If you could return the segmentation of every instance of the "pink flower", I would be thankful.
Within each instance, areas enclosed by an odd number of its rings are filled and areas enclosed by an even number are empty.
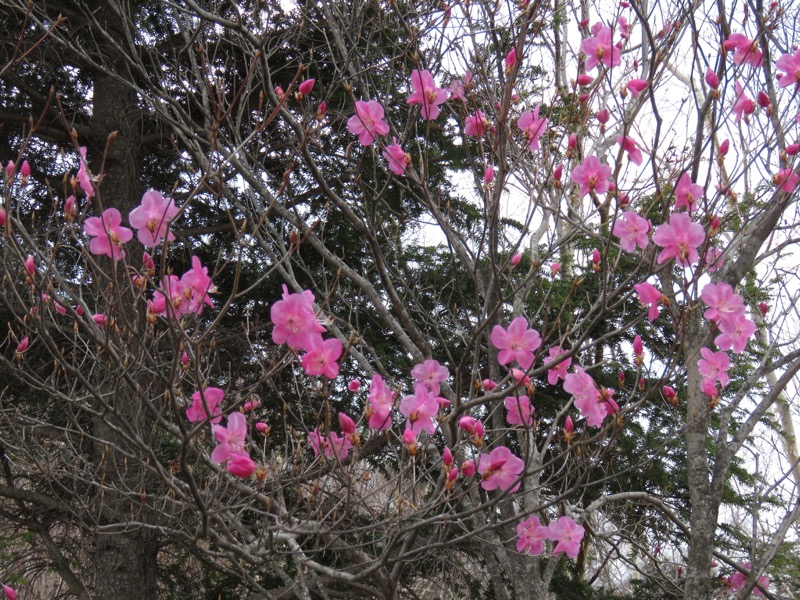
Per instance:
[[[440,112],[439,106],[447,100],[448,94],[445,89],[437,87],[430,72],[426,70],[421,71],[414,69],[411,75],[411,82],[414,92],[407,99],[407,104],[421,104],[421,114],[424,120],[434,120],[439,116]]]
[[[743,316],[740,316],[732,320],[721,321],[719,325],[721,334],[715,338],[715,344],[722,350],[727,350],[732,349],[735,353],[739,354],[743,352],[749,339],[755,332],[757,328],[754,322]]]
[[[18,598],[17,592],[9,586],[4,584],[2,587],[5,596],[7,600],[17,600]]]
[[[143,196],[140,205],[132,210],[129,215],[129,221],[132,227],[137,229],[137,238],[144,246],[153,247],[158,246],[164,238],[171,242],[176,238],[168,229],[171,219],[177,215],[179,211],[172,198],[165,199],[159,191],[149,190]]]
[[[736,116],[735,120],[736,124],[740,121],[743,115],[749,115],[753,113],[755,109],[755,104],[744,92],[741,85],[738,81],[735,83],[736,99],[732,110]]]
[[[121,226],[121,215],[117,209],[111,208],[104,211],[101,217],[93,217],[86,219],[83,229],[84,233],[92,238],[89,245],[90,253],[97,255],[105,255],[115,260],[125,258],[125,253],[121,245],[131,240],[134,233],[129,229]]]
[[[792,193],[796,188],[800,178],[791,168],[786,168],[784,169],[780,169],[773,177],[773,181],[783,192]]]
[[[533,352],[541,346],[541,339],[539,334],[536,330],[528,328],[528,321],[523,317],[516,317],[506,330],[500,325],[494,325],[490,338],[493,345],[500,350],[498,357],[499,364],[504,365],[516,360],[521,367],[527,370],[533,362]]]
[[[544,118],[539,118],[539,112],[540,108],[537,104],[532,112],[528,111],[523,112],[520,117],[517,124],[519,129],[523,131],[530,150],[533,152],[540,150],[539,139],[546,130],[548,125],[548,119]]]
[[[575,559],[580,549],[580,544],[584,536],[584,528],[577,524],[574,520],[567,516],[562,516],[557,520],[549,525],[547,535],[548,539],[558,542],[553,551],[554,553],[565,552],[570,558]]]
[[[199,422],[207,419],[212,423],[219,423],[221,419],[221,410],[220,406],[224,398],[224,390],[214,387],[208,387],[201,391],[195,392],[192,396],[193,404],[186,412],[187,419],[191,422]]]
[[[702,187],[692,182],[690,174],[685,171],[676,183],[675,190],[676,201],[675,208],[686,208],[689,213],[694,210],[696,200],[702,197],[704,192]]]
[[[256,465],[247,453],[234,453],[229,456],[229,460],[226,468],[228,472],[237,477],[248,479],[256,470]]]
[[[516,546],[517,552],[526,552],[530,555],[536,556],[542,554],[544,550],[544,540],[547,539],[548,528],[541,525],[539,520],[536,516],[532,516],[527,519],[519,523],[516,527],[516,532],[518,536],[518,540]]]
[[[215,438],[219,443],[214,449],[211,455],[211,460],[220,464],[229,459],[232,454],[237,453],[246,455],[245,446],[245,440],[247,432],[247,425],[245,416],[239,412],[235,412],[228,416],[226,427],[216,424],[212,425],[212,430]]]
[[[626,85],[627,90],[629,90],[634,98],[638,98],[639,94],[645,89],[646,89],[648,84],[647,81],[640,79],[631,79]]]
[[[306,349],[309,338],[326,330],[318,321],[313,307],[315,297],[311,291],[306,290],[299,294],[289,294],[287,286],[283,284],[283,294],[281,300],[272,305],[270,312],[271,319],[275,327],[272,333],[272,341],[278,345],[286,343],[294,350]]]
[[[478,465],[478,471],[481,476],[481,487],[488,491],[499,489],[514,492],[519,488],[520,483],[514,483],[523,471],[525,466],[523,461],[517,457],[505,446],[495,447],[489,454],[481,454]]]
[[[381,154],[387,161],[389,168],[395,175],[399,176],[403,175],[405,171],[411,162],[411,156],[403,150],[399,144],[395,143],[386,147]],[[394,140],[396,143],[396,138]]]
[[[481,383],[483,387],[483,388],[486,392],[490,392],[496,388],[497,387],[497,383],[492,380],[488,378],[484,379]]]
[[[186,312],[190,312],[198,314],[202,312],[204,306],[207,305],[213,308],[213,301],[208,294],[217,292],[216,288],[213,284],[211,278],[207,273],[207,267],[203,267],[199,257],[192,255],[192,269],[183,274],[180,281],[183,287],[184,295],[188,301]]]
[[[379,102],[372,100],[367,101],[356,101],[355,106],[356,114],[351,116],[348,121],[348,129],[353,135],[358,135],[360,144],[364,146],[369,146],[378,135],[387,135],[390,130],[389,125],[383,120],[384,114],[384,110]]]
[[[391,410],[394,399],[394,395],[387,387],[381,375],[375,374],[371,380],[368,398],[369,405],[365,414],[368,419],[368,424],[370,428],[378,430],[385,430],[389,429],[392,423],[390,415]]]
[[[407,417],[406,429],[412,430],[416,436],[421,429],[430,435],[434,434],[436,430],[435,418],[439,410],[439,406],[434,395],[428,390],[424,384],[418,383],[415,386],[415,391],[414,395],[410,395],[403,398],[400,404],[400,413]]]
[[[600,194],[605,193],[609,188],[608,178],[610,177],[612,171],[610,167],[602,164],[598,158],[592,155],[585,158],[584,162],[580,165],[574,168],[571,175],[573,182],[580,186],[579,194],[582,197],[592,192]]]
[[[659,316],[659,304],[662,300],[662,294],[651,284],[647,282],[642,282],[633,286],[639,297],[640,304],[647,306],[649,305],[648,316],[649,321],[652,322]]]
[[[796,87],[800,82],[797,75],[800,74],[800,49],[793,54],[783,54],[775,63],[776,68],[784,72],[779,81],[779,87],[783,88],[794,84]]]
[[[482,137],[490,124],[484,113],[479,110],[466,118],[464,130],[465,135],[478,137]]]
[[[304,371],[307,376],[312,376],[323,375],[330,379],[334,379],[339,374],[339,366],[337,362],[343,351],[343,346],[340,340],[333,338],[323,340],[321,335],[317,334],[308,336],[306,347],[307,352],[301,357],[301,361]]]
[[[734,293],[733,289],[729,284],[722,282],[714,284],[710,283],[705,285],[701,292],[701,297],[704,302],[709,308],[705,311],[703,316],[707,319],[715,323],[719,324],[724,321],[728,322],[732,322],[737,319],[745,316],[745,308],[743,300],[739,295]]]
[[[334,458],[338,460],[344,460],[352,449],[352,445],[349,439],[331,431],[327,436],[323,436],[316,427],[314,430],[307,435],[307,440],[317,458],[321,452],[327,458]]]
[[[310,94],[314,87],[315,83],[315,79],[308,79],[300,83],[298,87],[299,92],[304,95]]]
[[[633,138],[626,136],[617,136],[617,144],[621,145],[628,154],[628,159],[633,163],[640,166],[643,160],[641,151],[638,147],[636,142]]]
[[[432,394],[437,395],[440,393],[440,383],[446,381],[449,377],[449,371],[446,366],[442,366],[437,360],[427,360],[422,363],[416,364],[412,369],[410,373],[416,383],[422,383]]]
[[[620,50],[612,44],[612,32],[610,28],[600,23],[596,23],[592,28],[593,37],[583,39],[580,46],[581,50],[587,57],[585,64],[585,68],[589,70],[602,63],[607,69],[621,65],[620,54]]]
[[[742,589],[746,583],[747,575],[740,571],[737,572],[730,576],[727,581],[731,590],[738,591]],[[758,580],[758,584],[765,588],[768,588],[770,584],[770,579],[766,576],[761,576]],[[752,565],[749,561],[743,564],[740,563],[739,566],[748,571],[752,570]],[[763,596],[763,592],[757,588],[753,588],[753,596]]]
[[[77,178],[81,188],[84,192],[87,200],[92,198],[95,192],[94,191],[92,181],[87,169],[86,161],[87,147],[79,147],[80,161],[80,166],[77,174]]]
[[[643,250],[649,245],[649,241],[648,234],[652,227],[650,221],[641,217],[634,211],[624,211],[621,219],[617,219],[612,230],[612,234],[620,238],[620,245],[623,250],[627,252],[633,252],[637,245]]]
[[[593,378],[580,367],[576,367],[575,372],[567,375],[564,381],[563,387],[564,391],[572,395],[575,406],[580,410],[582,415],[587,419],[587,424],[591,427],[600,427],[607,414],[607,403],[601,401],[601,394]]]
[[[360,389],[361,385],[361,382],[357,379],[352,379],[348,384],[348,390],[352,392],[356,392]]]
[[[560,362],[548,370],[548,383],[551,385],[556,385],[560,379],[565,379],[567,375],[567,368],[572,364],[572,357],[566,357]],[[554,346],[549,349],[547,359],[545,360],[545,364],[552,362],[565,354],[565,352],[560,346]]]
[[[688,214],[684,213],[673,213],[670,217],[669,224],[658,225],[653,235],[653,242],[664,248],[660,253],[657,259],[658,265],[674,258],[679,266],[686,267],[698,261],[699,257],[697,249],[705,239],[705,232],[700,224],[692,222]]]
[[[726,387],[729,381],[729,377],[727,371],[730,366],[730,360],[728,356],[725,352],[714,352],[708,348],[700,348],[702,358],[697,361],[697,365],[699,373],[704,380],[709,380],[713,382],[719,381],[722,388]]]
[[[509,425],[531,426],[533,423],[533,415],[534,409],[530,404],[530,400],[528,396],[524,395],[519,397],[509,397],[504,400],[504,405],[508,412],[507,417],[507,421]]]
[[[756,41],[751,40],[741,33],[735,33],[730,35],[728,39],[723,42],[723,48],[728,51],[735,50],[733,58],[733,63],[739,65],[744,64],[748,64],[756,68],[761,66],[763,57]]]
[[[450,93],[450,99],[454,101],[459,100],[463,102],[466,101],[465,92],[465,88],[464,83],[461,79],[456,79],[451,82],[449,87]]]
[[[549,267],[551,277],[555,277],[560,271],[561,267],[560,263],[552,263]]]

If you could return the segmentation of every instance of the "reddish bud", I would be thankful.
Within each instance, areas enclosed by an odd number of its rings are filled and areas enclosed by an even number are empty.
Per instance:
[[[413,431],[413,430],[409,428],[404,431],[403,436],[403,441],[407,448],[409,452],[412,456],[416,454],[417,450],[417,445],[416,436]]]
[[[601,254],[599,250],[595,248],[592,252],[592,263],[598,265],[601,261]]]
[[[465,477],[469,478],[474,476],[476,468],[474,461],[468,461],[463,462],[461,466],[461,471]]]
[[[99,328],[103,329],[108,323],[108,318],[105,314],[100,313],[92,315],[92,319]]]
[[[76,202],[74,195],[70,195],[66,200],[64,206],[64,211],[65,219],[69,224],[73,221],[77,213],[77,209]]]
[[[269,425],[263,422],[257,422],[255,425],[256,429],[261,433],[265,435],[269,435],[271,428]]]
[[[637,357],[643,356],[644,352],[643,344],[641,336],[638,335],[634,337],[633,345],[634,352]]]
[[[511,97],[512,102],[516,104],[518,104],[520,101],[520,97],[518,93],[513,93]]]
[[[452,452],[449,447],[445,447],[442,456],[442,460],[444,465],[448,468],[452,466],[454,462],[454,458]]]
[[[570,433],[574,430],[574,426],[573,421],[570,416],[568,414],[565,420],[564,430],[569,433]]]
[[[517,266],[520,262],[522,257],[522,255],[518,253],[512,256],[510,262],[512,266],[513,267]]]
[[[708,68],[705,75],[705,80],[709,87],[716,91],[720,83],[719,77],[717,75],[711,68]]]
[[[17,354],[21,354],[23,353],[28,349],[29,345],[29,337],[26,336],[19,342],[16,351]]]
[[[648,85],[647,81],[640,79],[632,79],[626,84],[626,88],[630,91],[634,98],[638,98],[639,94],[646,89]]]
[[[729,150],[729,148],[730,144],[729,139],[725,139],[720,145],[719,150],[719,155],[722,157],[726,156]]]
[[[298,90],[301,94],[306,95],[310,93],[313,89],[315,83],[315,79],[308,79],[299,84]]]
[[[181,359],[181,364],[185,370],[189,365],[189,356],[188,354],[185,350],[182,354]]]
[[[321,121],[324,117],[327,111],[327,105],[325,101],[322,101],[319,105],[319,106],[316,113],[316,120]]]
[[[345,414],[339,411],[338,416],[339,423],[342,433],[348,435],[352,434],[356,432],[356,425],[352,418]]]
[[[35,272],[35,264],[34,259],[32,255],[28,255],[25,261],[24,265],[27,272],[30,276],[33,276]]]
[[[577,137],[575,133],[571,133],[568,138],[567,152],[567,156],[571,158],[575,155],[575,152],[577,148]]]
[[[482,384],[483,388],[486,392],[490,392],[497,387],[497,383],[492,380],[487,378],[482,381]]]
[[[580,27],[584,27],[588,26],[589,22],[589,19],[587,18],[580,21],[579,24]]]
[[[14,162],[13,161],[9,161],[6,167],[6,175],[8,179],[12,178],[15,172],[16,167]]]
[[[448,490],[452,488],[458,478],[459,471],[457,467],[452,467],[449,471],[447,476],[446,487]]]
[[[640,390],[640,391],[644,391],[644,390],[646,386],[646,382],[644,377],[640,377],[639,381],[638,382],[638,386]]]
[[[560,181],[562,177],[563,171],[563,166],[562,164],[558,164],[554,169],[553,173],[553,177],[556,182]]]
[[[2,208],[0,208],[0,227],[4,227],[6,223],[7,219],[6,211]]]
[[[757,101],[759,105],[763,108],[769,108],[771,103],[768,95],[764,91],[759,91],[757,95]]]
[[[18,598],[17,592],[14,589],[7,585],[3,585],[2,588],[5,596],[7,600],[17,600]]]
[[[584,103],[586,103],[589,99],[589,94],[582,94],[578,96],[578,98],[579,102]]]
[[[505,58],[505,71],[506,75],[510,74],[512,70],[516,64],[517,60],[517,56],[515,48],[512,48],[508,53]]]
[[[275,93],[279,101],[283,100],[285,96],[285,92],[281,86],[276,86],[275,89]]]
[[[618,380],[620,387],[624,387],[625,379],[625,372],[621,370],[620,370],[618,374]]]
[[[493,166],[489,165],[485,170],[483,178],[485,184],[489,184],[493,182],[495,178],[495,170]]]
[[[579,86],[587,86],[591,84],[594,80],[593,76],[586,74],[579,74],[576,81]]]
[[[78,316],[81,317],[86,313],[81,305],[76,305],[74,308],[75,311]]]
[[[764,302],[759,302],[758,307],[761,314],[765,317],[767,314],[769,310],[769,306]]]
[[[356,379],[352,379],[348,384],[348,390],[352,392],[356,392],[360,389],[361,385],[360,381]]]
[[[796,143],[794,143],[786,147],[786,154],[789,156],[793,156],[799,153],[800,151],[800,144]]]
[[[597,112],[596,118],[599,122],[603,124],[607,123],[610,117],[610,113],[608,109],[604,108]]]
[[[554,263],[549,266],[551,278],[552,277],[554,277],[560,273],[561,267],[560,263]]]

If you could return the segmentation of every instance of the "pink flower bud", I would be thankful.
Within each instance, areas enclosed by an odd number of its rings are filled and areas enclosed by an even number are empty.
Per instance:
[[[719,155],[723,157],[726,156],[729,150],[730,143],[728,139],[726,139],[720,144],[719,151]]]
[[[469,433],[474,433],[475,425],[477,421],[474,417],[467,415],[462,417],[461,417],[458,424],[459,428]]]
[[[28,255],[26,259],[24,264],[26,270],[30,276],[33,276],[35,272],[35,264],[34,259],[32,255]]]
[[[23,353],[28,349],[29,345],[29,338],[30,337],[26,336],[19,342],[16,351],[17,354],[21,354]]]
[[[761,314],[765,317],[767,314],[769,310],[769,306],[764,302],[759,302],[758,307]]]
[[[601,254],[599,250],[595,248],[592,252],[592,263],[596,265],[599,265],[601,261]]]
[[[638,386],[641,392],[642,391],[644,390],[646,386],[646,382],[644,377],[640,377],[639,381],[638,382]]]
[[[530,377],[527,376],[524,371],[516,368],[511,368],[510,372],[512,376],[518,384],[523,385],[527,385],[531,382]]]
[[[299,84],[298,89],[300,93],[306,95],[310,93],[313,89],[315,83],[315,79],[308,79]]]
[[[248,479],[256,470],[256,465],[248,455],[242,454],[232,453],[229,458],[228,463],[226,468],[228,472],[237,477]]]
[[[16,167],[14,162],[13,161],[9,161],[6,167],[6,175],[8,179],[12,178],[15,172]]]
[[[567,154],[568,158],[574,156],[577,146],[577,137],[575,133],[571,133],[568,137]]]
[[[569,433],[573,432],[574,428],[573,420],[571,418],[568,414],[565,420],[564,429],[567,433]]]
[[[576,81],[579,86],[587,86],[592,83],[594,79],[591,75],[585,74],[579,74]]]
[[[513,93],[511,97],[512,102],[516,104],[520,102],[520,98],[519,94],[515,93]]]
[[[2,588],[5,596],[7,600],[17,600],[18,598],[17,592],[14,589],[7,585],[3,585]]]
[[[252,400],[244,403],[243,408],[244,412],[249,412],[256,409],[260,404],[260,401],[256,400]]]
[[[155,271],[155,264],[153,258],[145,251],[142,256],[142,264],[144,268],[148,271]]]
[[[610,117],[610,113],[608,109],[604,108],[597,112],[596,118],[600,123],[605,124],[609,121]]]
[[[664,384],[661,389],[662,394],[665,399],[666,400],[671,403],[677,398],[677,394],[673,388]]]
[[[636,356],[643,356],[644,352],[643,344],[641,336],[637,335],[634,339],[633,346],[634,352]]]
[[[558,164],[554,169],[553,173],[553,177],[555,181],[560,181],[562,177],[563,171],[563,166],[562,164]]]
[[[508,53],[505,58],[505,73],[508,75],[512,70],[516,64],[517,60],[517,56],[515,48],[512,48]]]
[[[105,314],[100,313],[92,315],[92,319],[99,328],[103,329],[108,323],[108,318]]]
[[[320,103],[316,113],[316,119],[320,121],[323,119],[327,111],[327,105],[325,101],[320,102]]]
[[[352,379],[348,384],[348,390],[352,392],[356,392],[360,389],[361,385],[361,384],[360,380],[356,379]]]
[[[276,86],[275,89],[275,93],[279,101],[283,100],[285,96],[285,92],[281,86]]]
[[[648,84],[647,81],[640,79],[631,79],[626,85],[627,89],[630,91],[634,98],[638,98],[639,94],[646,88]]]
[[[578,97],[579,102],[584,103],[586,103],[589,99],[590,98],[589,94],[580,94]]]
[[[795,143],[786,147],[786,154],[790,156],[794,156],[800,152],[800,144],[796,143]]]
[[[257,430],[261,433],[265,435],[268,435],[271,429],[269,425],[264,422],[256,422],[255,426]]]
[[[512,256],[510,262],[513,267],[517,266],[520,262],[522,257],[522,255],[518,253]]]
[[[408,448],[410,455],[415,455],[417,450],[417,445],[416,436],[413,431],[413,430],[409,428],[404,431],[403,435],[403,439],[404,445]]]
[[[559,273],[561,269],[561,265],[558,263],[554,263],[549,266],[551,276],[554,277]]]
[[[764,91],[759,91],[757,95],[757,101],[759,105],[763,108],[769,108],[771,103],[768,95]]]
[[[494,166],[490,165],[485,169],[484,176],[484,183],[489,184],[493,182],[495,178],[495,171]]]
[[[457,479],[458,479],[459,471],[457,467],[452,467],[449,471],[447,477],[446,487],[450,490]]]
[[[705,80],[708,85],[711,89],[716,90],[720,83],[719,77],[717,75],[711,68],[708,68],[705,75]]]
[[[77,213],[77,209],[76,202],[74,195],[71,195],[65,200],[64,209],[65,220],[69,223],[73,221]]]
[[[620,370],[618,374],[618,380],[621,387],[624,387],[625,379],[625,372],[621,370]]]
[[[74,308],[75,311],[78,316],[81,317],[86,313],[81,305],[76,305]]]
[[[579,23],[579,27],[586,27],[589,23],[589,19],[588,18],[581,20]]]
[[[342,433],[348,435],[352,434],[356,432],[356,425],[352,418],[345,414],[346,413],[338,412],[338,418],[339,422]]]
[[[6,223],[7,219],[6,211],[2,208],[0,208],[0,227],[4,227]]]
[[[442,460],[444,465],[448,468],[452,466],[454,462],[454,458],[452,452],[449,447],[445,447],[442,454]]]
[[[718,396],[716,384],[716,380],[712,379],[704,379],[701,383],[700,389],[704,394],[710,398],[714,398]]]
[[[467,460],[462,463],[461,467],[461,471],[465,477],[470,478],[474,476],[476,468],[474,461]]]
[[[188,367],[189,363],[189,356],[188,354],[185,350],[182,354],[181,359],[181,363],[183,367]]]
[[[482,381],[482,384],[483,388],[486,392],[490,392],[497,387],[497,383],[492,380],[487,378]]]

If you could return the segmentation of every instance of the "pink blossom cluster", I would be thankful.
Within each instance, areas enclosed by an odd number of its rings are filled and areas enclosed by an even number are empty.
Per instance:
[[[208,295],[217,291],[208,272],[208,268],[203,266],[199,257],[193,256],[191,269],[183,274],[180,278],[176,275],[167,275],[163,277],[160,285],[154,292],[154,297],[148,304],[148,315],[157,315],[166,314],[175,318],[188,314],[200,314],[205,306],[214,307],[213,300]],[[148,263],[152,260],[148,254],[144,252],[143,261],[146,268]]]
[[[335,378],[339,372],[338,360],[343,352],[342,342],[335,338],[323,339],[321,334],[326,330],[318,320],[314,308],[314,294],[307,289],[301,293],[289,293],[287,286],[283,285],[282,299],[272,305],[270,312],[271,320],[274,325],[272,336],[273,342],[279,345],[285,343],[294,351],[306,351],[300,360],[305,373],[309,376],[323,375],[330,379]]]
[[[731,591],[738,591],[744,588],[747,579],[747,575],[741,571],[737,571],[729,577],[723,579],[723,581],[729,589]],[[765,576],[758,577],[758,584],[767,590],[771,582],[769,577]],[[752,565],[749,561],[739,565],[741,568],[747,571],[752,570]],[[763,592],[757,587],[755,587],[752,592],[754,596],[764,596]]]
[[[145,246],[156,247],[165,239],[170,242],[176,238],[168,229],[171,221],[179,212],[172,198],[164,198],[159,191],[150,190],[143,195],[140,205],[133,209],[129,215],[129,222],[137,231],[137,238]],[[89,250],[94,255],[105,255],[114,260],[119,260],[125,257],[125,252],[122,246],[133,238],[133,231],[121,225],[121,214],[116,208],[109,208],[104,211],[100,217],[89,217],[84,223],[83,232],[90,237]],[[78,173],[79,181],[88,176]],[[84,167],[85,163],[82,158],[81,166]]]
[[[564,380],[563,388],[565,392],[571,394],[574,404],[581,412],[582,416],[587,419],[587,424],[591,427],[601,427],[604,419],[609,415],[619,411],[619,407],[613,398],[614,390],[606,388],[599,388],[593,378],[580,367],[575,367],[574,372],[568,374]]]
[[[567,516],[562,516],[548,526],[543,526],[537,516],[532,516],[519,523],[516,528],[518,539],[516,546],[518,552],[523,552],[534,556],[541,555],[544,551],[544,540],[550,540],[557,543],[553,550],[554,553],[564,552],[572,559],[577,558],[585,531],[583,527],[577,524],[574,520]]]

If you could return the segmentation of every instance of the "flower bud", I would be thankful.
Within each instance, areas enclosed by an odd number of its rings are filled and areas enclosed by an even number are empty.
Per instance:
[[[489,184],[493,182],[495,178],[495,170],[493,166],[489,165],[485,170],[483,178],[485,184]]]
[[[517,266],[520,262],[522,257],[522,255],[518,253],[512,256],[510,262],[512,266],[513,267]]]
[[[454,462],[454,458],[452,452],[449,447],[445,447],[442,454],[442,460],[444,465],[448,468],[452,466]]]
[[[716,90],[720,83],[719,77],[717,75],[711,68],[708,68],[705,75],[705,80],[708,85],[711,89]]]
[[[306,95],[310,93],[313,89],[315,83],[315,79],[308,79],[299,84],[298,90],[301,94]]]
[[[488,379],[485,379],[481,382],[484,390],[487,392],[490,392],[497,387],[497,383],[492,380],[487,378]]]
[[[759,310],[762,315],[762,316],[766,317],[767,314],[769,310],[769,306],[764,302],[759,302],[758,306]]]
[[[577,85],[582,86],[587,86],[593,82],[594,78],[590,75],[584,73],[579,75],[578,76],[576,81]]]
[[[462,463],[461,467],[461,471],[465,477],[470,478],[474,476],[476,469],[474,461],[467,460]]]
[[[352,418],[345,414],[339,411],[338,416],[339,423],[342,433],[348,435],[352,434],[356,432],[356,425]]]

